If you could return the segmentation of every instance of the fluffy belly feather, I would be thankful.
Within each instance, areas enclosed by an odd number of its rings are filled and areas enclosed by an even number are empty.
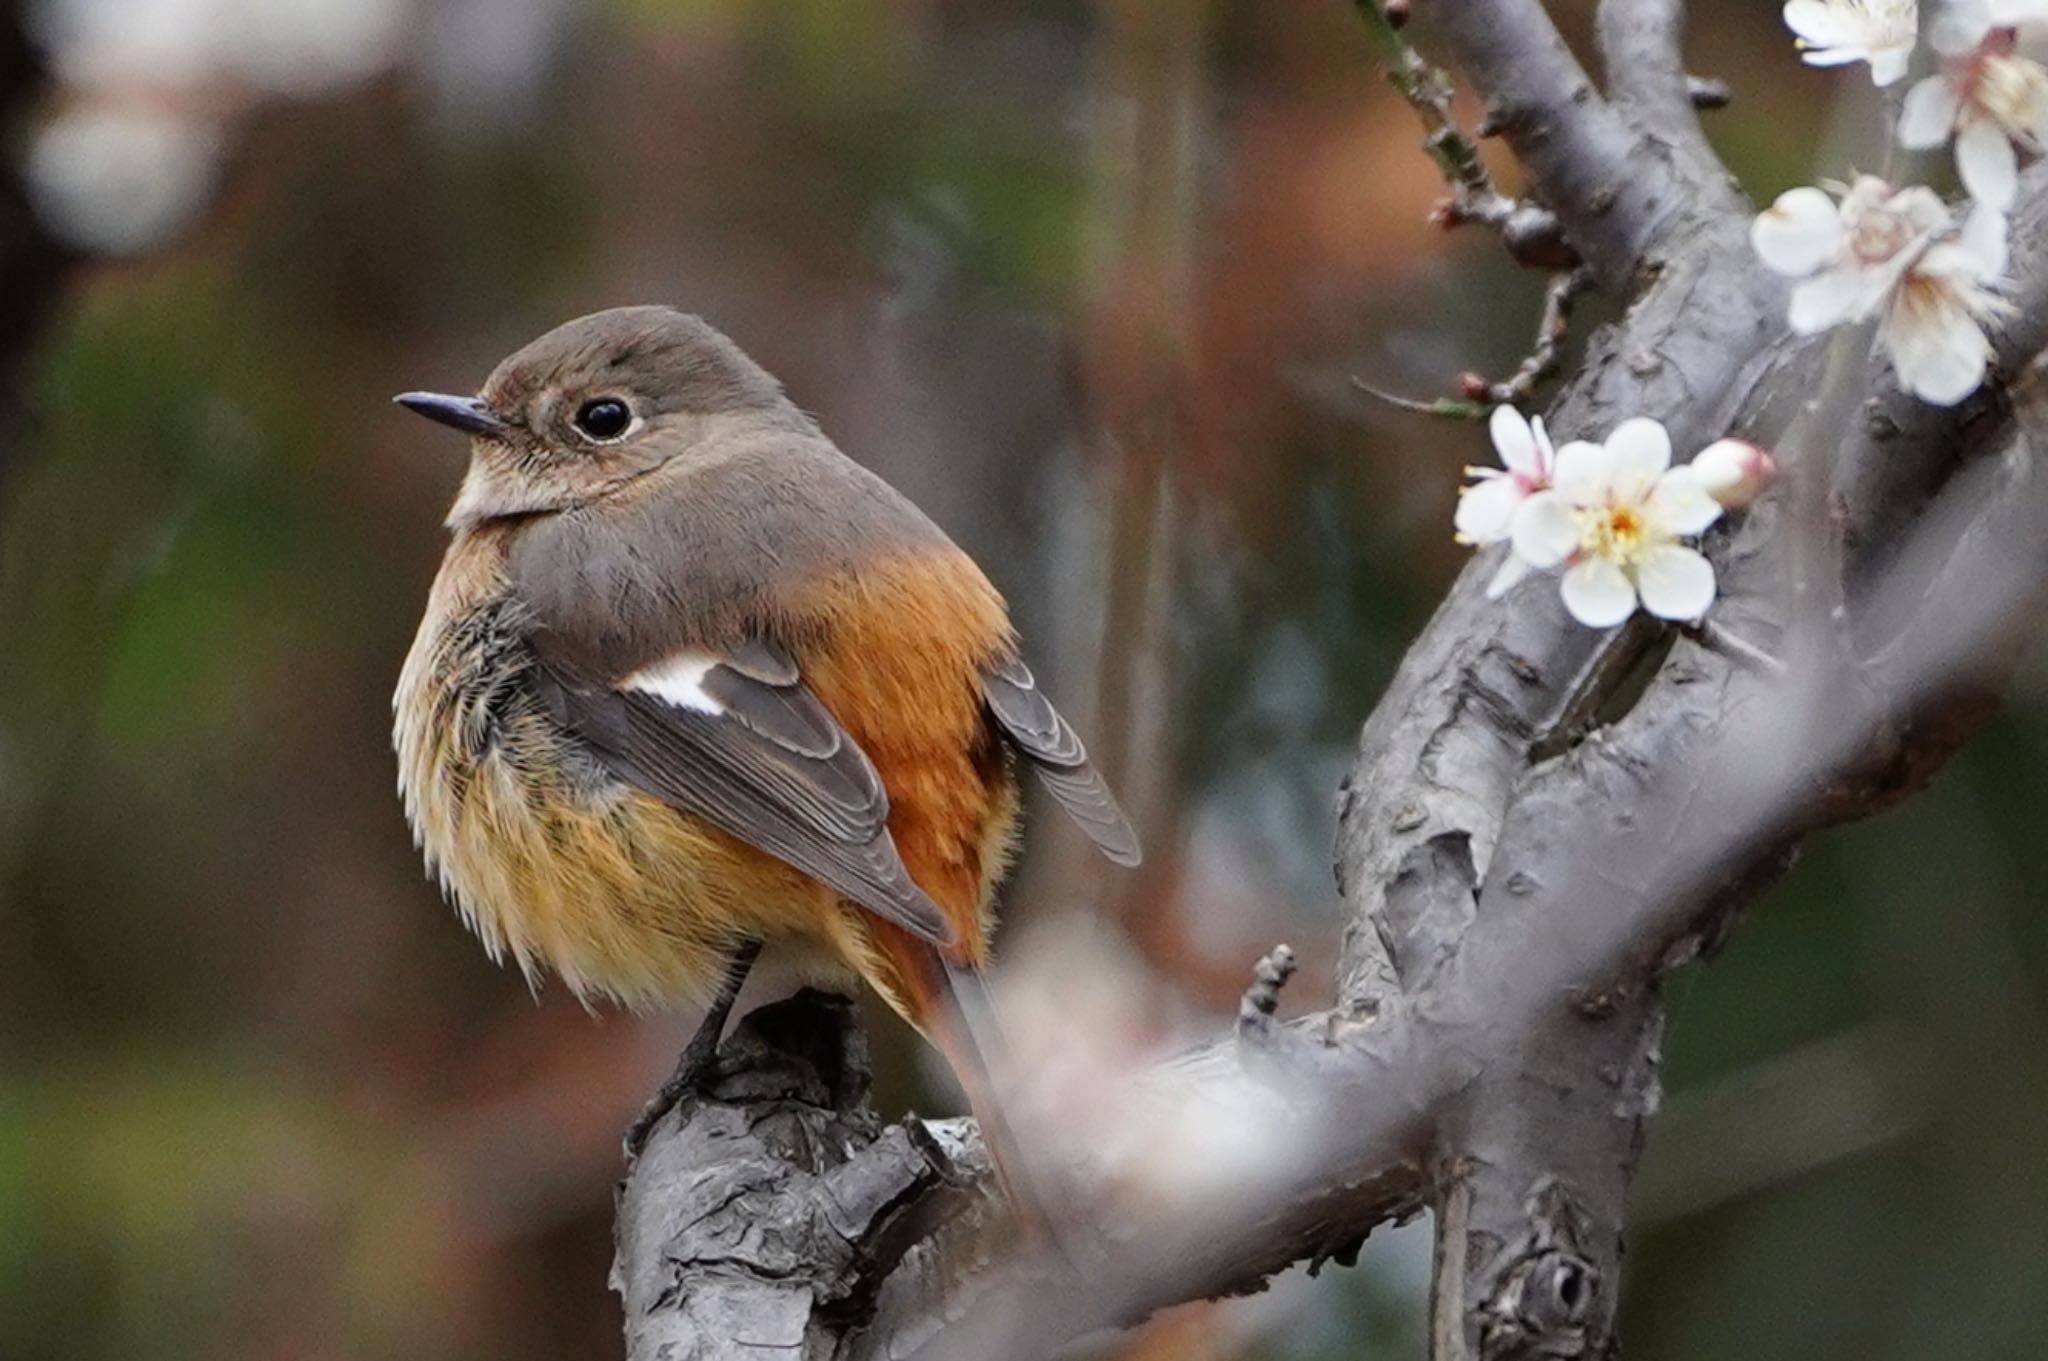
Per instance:
[[[510,607],[496,597],[489,572],[444,571],[393,700],[400,789],[416,841],[452,902],[495,960],[511,956],[534,985],[551,970],[584,1000],[609,997],[638,1010],[704,1002],[716,991],[728,953],[743,940],[812,940],[826,947],[801,960],[809,974],[871,953],[865,932],[828,890],[779,862],[614,780],[557,729],[527,681],[528,658]]]

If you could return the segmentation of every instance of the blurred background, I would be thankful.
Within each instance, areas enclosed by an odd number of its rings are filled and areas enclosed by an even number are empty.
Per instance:
[[[1290,1008],[1327,1001],[1339,914],[1328,868],[1333,796],[1359,722],[1462,558],[1448,527],[1460,466],[1491,460],[1480,433],[1368,404],[1350,380],[1436,396],[1467,369],[1503,378],[1528,346],[1542,287],[1483,234],[1427,226],[1439,188],[1348,0],[45,0],[7,7],[0,70],[11,152],[0,187],[0,1356],[13,1361],[608,1357],[619,1352],[617,1303],[604,1287],[619,1136],[692,1020],[598,1015],[491,966],[425,880],[394,796],[387,702],[442,546],[460,442],[388,404],[402,388],[472,389],[502,354],[565,317],[616,303],[669,300],[705,314],[778,374],[835,438],[934,513],[1008,591],[1044,672],[1142,819],[1151,856],[1138,876],[1100,874],[1067,829],[1044,817],[1007,902],[1006,958],[1057,1006],[1098,1020],[1103,1053],[1145,1055],[1218,1027],[1261,951],[1286,938],[1305,960]],[[1923,797],[1881,821],[1826,838],[1717,962],[1673,986],[1668,1101],[1640,1181],[1623,1327],[1637,1358],[1967,1358],[2035,1355],[2048,1280],[2048,837],[2048,693],[2036,668],[2004,716]],[[1260,1299],[1181,1309],[1104,1355],[1277,1361],[1420,1356],[1429,1238],[1424,1224],[1376,1236],[1359,1268],[1288,1277]],[[1759,200],[1877,146],[1867,80],[1802,68],[1769,0],[1695,5],[1692,65],[1737,87],[1711,131]],[[916,1042],[890,1020],[874,1023],[884,1112],[954,1110]],[[1075,999],[1074,953],[1114,965],[1115,986]]]

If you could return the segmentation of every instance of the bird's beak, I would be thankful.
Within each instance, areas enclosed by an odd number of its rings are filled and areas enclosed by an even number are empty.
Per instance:
[[[509,432],[506,423],[478,398],[423,392],[407,392],[393,398],[396,403],[433,421],[473,435],[501,437]]]

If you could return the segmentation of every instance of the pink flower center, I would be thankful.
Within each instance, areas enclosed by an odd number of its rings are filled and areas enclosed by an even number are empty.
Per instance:
[[[1889,260],[1911,243],[1915,234],[1911,225],[1902,215],[1879,208],[1866,211],[1858,215],[1850,235],[1850,248],[1859,260],[1867,264],[1881,263]]]

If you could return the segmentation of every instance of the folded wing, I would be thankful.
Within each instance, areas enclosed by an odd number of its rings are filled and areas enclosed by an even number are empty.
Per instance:
[[[1032,672],[1020,659],[1008,656],[983,671],[982,686],[987,707],[1013,748],[1032,765],[1043,785],[1105,855],[1115,863],[1134,867],[1142,856],[1135,831],[1098,772],[1090,764],[1083,742],[1037,688]]]
[[[802,681],[797,665],[784,649],[757,641],[719,653],[686,650],[608,684],[584,684],[549,670],[544,683],[557,716],[619,779],[781,860],[934,946],[954,947],[954,931],[938,905],[913,883],[887,830],[888,796],[870,760]]]

